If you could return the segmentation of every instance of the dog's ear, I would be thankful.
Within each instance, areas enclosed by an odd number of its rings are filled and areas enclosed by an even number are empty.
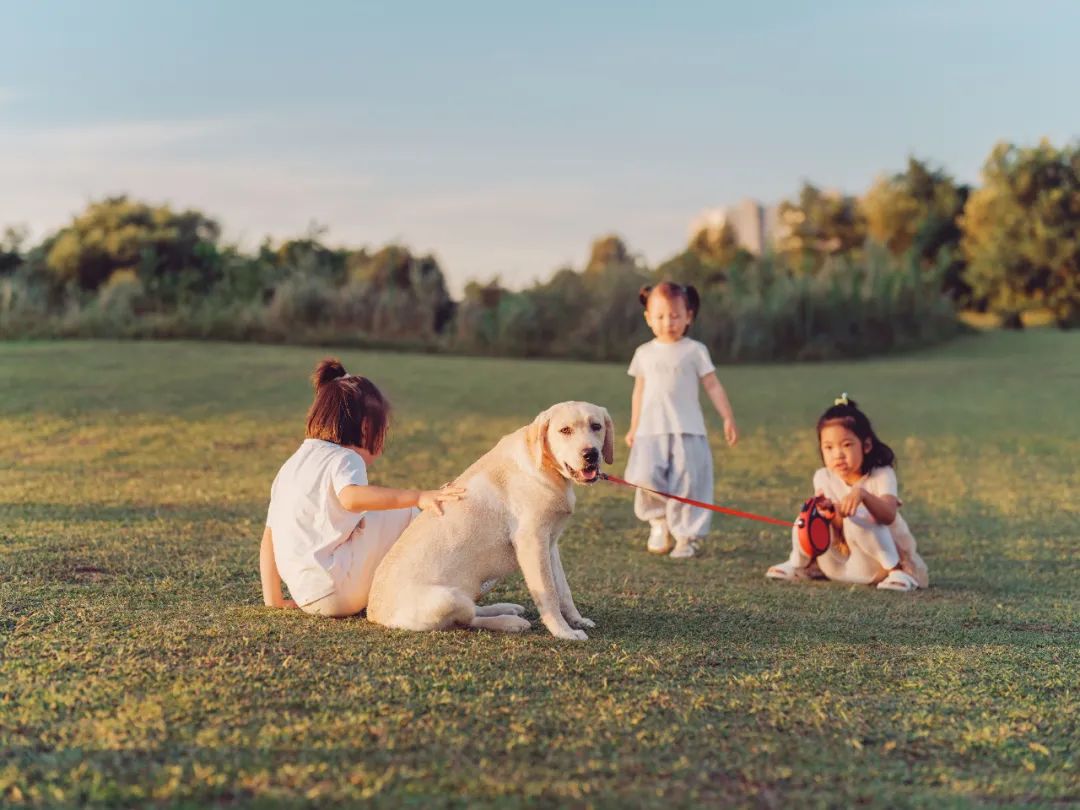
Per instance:
[[[526,440],[528,448],[537,470],[543,467],[547,438],[547,433],[550,421],[550,408],[540,413],[529,426],[526,435]]]
[[[605,432],[602,453],[604,462],[609,465],[613,463],[614,437],[614,432],[613,421],[606,409],[600,408],[603,415]]]

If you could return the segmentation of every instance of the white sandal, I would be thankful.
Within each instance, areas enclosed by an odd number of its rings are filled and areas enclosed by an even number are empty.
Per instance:
[[[910,574],[898,569],[894,569],[889,572],[887,577],[877,584],[878,589],[890,590],[906,592],[913,591],[918,589],[918,583]]]
[[[693,558],[701,553],[700,540],[696,539],[692,539],[688,540],[680,538],[675,538],[675,546],[668,556],[672,558],[681,559]]]

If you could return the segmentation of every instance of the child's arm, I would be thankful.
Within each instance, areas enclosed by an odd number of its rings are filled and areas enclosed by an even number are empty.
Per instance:
[[[442,506],[443,502],[461,500],[466,490],[449,484],[437,490],[427,490],[399,489],[368,485],[349,485],[344,487],[338,495],[340,502],[346,510],[354,512],[377,511],[417,506],[423,510],[432,509],[439,515],[443,515]]]
[[[719,415],[723,418],[725,439],[731,447],[738,442],[738,432],[733,412],[725,390],[714,372],[710,372],[701,377],[702,384]]]
[[[644,377],[637,376],[635,380],[631,403],[631,423],[625,439],[627,445],[632,447],[639,420],[644,388]]]
[[[295,601],[283,599],[281,581],[274,556],[272,541],[272,533],[270,527],[266,525],[260,547],[260,571],[264,604],[269,607],[281,608],[296,607]]]
[[[892,495],[875,495],[867,491],[860,486],[854,485],[847,496],[836,505],[837,514],[839,519],[854,515],[860,504],[864,505],[878,524],[885,526],[891,525],[896,519],[899,504],[897,498]]]

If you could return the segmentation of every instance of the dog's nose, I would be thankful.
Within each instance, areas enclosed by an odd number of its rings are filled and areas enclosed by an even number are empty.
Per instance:
[[[590,464],[596,464],[599,458],[599,451],[595,448],[588,448],[583,450],[582,454],[586,462]]]

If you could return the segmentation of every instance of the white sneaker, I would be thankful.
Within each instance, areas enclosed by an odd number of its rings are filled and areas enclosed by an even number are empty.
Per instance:
[[[662,520],[649,521],[651,527],[647,545],[647,549],[650,553],[664,555],[671,551],[672,546],[670,537],[667,530],[666,522]]]
[[[669,556],[673,558],[691,558],[697,556],[700,552],[699,543],[699,539],[688,539],[675,537],[675,548],[671,551]]]

